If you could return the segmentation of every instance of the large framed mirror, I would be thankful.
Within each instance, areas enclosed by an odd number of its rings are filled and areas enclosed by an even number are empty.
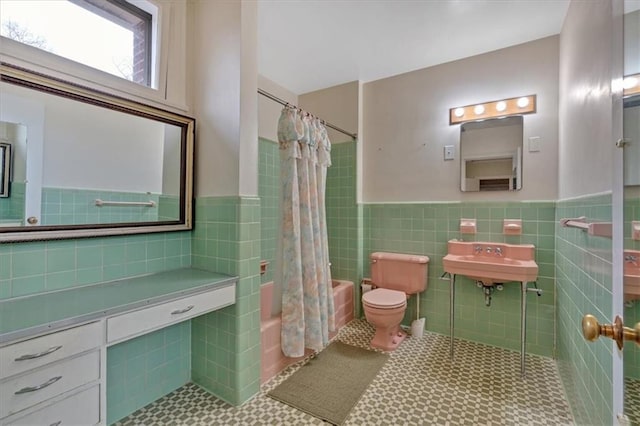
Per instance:
[[[10,188],[9,184],[11,175],[11,166],[12,162],[11,149],[11,145],[7,142],[2,142],[2,139],[0,139],[0,198],[8,198]]]
[[[520,190],[522,186],[522,157],[523,135],[523,119],[520,115],[510,117],[467,122],[461,125],[460,135],[461,181],[461,191],[507,191]]]
[[[0,242],[72,238],[186,230],[192,229],[193,159],[195,120],[189,117],[135,102],[5,64],[0,64],[0,137],[12,156],[12,170],[7,175],[8,196],[0,198]]]

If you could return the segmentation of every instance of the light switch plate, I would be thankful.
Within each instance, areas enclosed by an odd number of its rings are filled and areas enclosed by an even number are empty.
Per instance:
[[[455,154],[455,149],[454,145],[447,145],[445,146],[444,147],[444,160],[454,160]]]
[[[540,138],[539,136],[535,136],[533,137],[529,137],[529,146],[528,148],[529,152],[539,152],[540,150]]]

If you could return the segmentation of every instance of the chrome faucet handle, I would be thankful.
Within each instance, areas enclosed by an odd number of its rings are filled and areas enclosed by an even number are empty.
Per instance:
[[[635,265],[637,265],[637,260],[638,260],[637,256],[633,255],[626,255],[624,259],[626,262],[631,263]]]
[[[503,252],[501,247],[496,247],[494,251],[497,256],[502,256],[502,254]]]
[[[482,251],[482,247],[480,245],[476,245],[475,247],[474,245],[474,249],[476,254],[480,254]]]

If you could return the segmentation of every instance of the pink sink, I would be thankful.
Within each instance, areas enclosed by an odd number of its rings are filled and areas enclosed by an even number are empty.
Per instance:
[[[466,276],[473,280],[480,281],[487,285],[508,282],[531,282],[537,280],[538,266],[534,260],[535,248],[532,244],[513,244],[482,242],[464,242],[451,239],[448,243],[448,253],[443,259],[444,271],[453,274]]]
[[[631,300],[640,299],[640,251],[632,250],[624,250],[624,296],[625,300]]]

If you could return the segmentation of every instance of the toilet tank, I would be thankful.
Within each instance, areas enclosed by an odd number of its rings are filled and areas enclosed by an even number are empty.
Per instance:
[[[380,252],[375,252],[370,255],[371,265],[371,282],[377,287],[395,290],[404,292],[408,294],[413,294],[421,292],[426,289],[429,257],[428,256],[407,254]]]

